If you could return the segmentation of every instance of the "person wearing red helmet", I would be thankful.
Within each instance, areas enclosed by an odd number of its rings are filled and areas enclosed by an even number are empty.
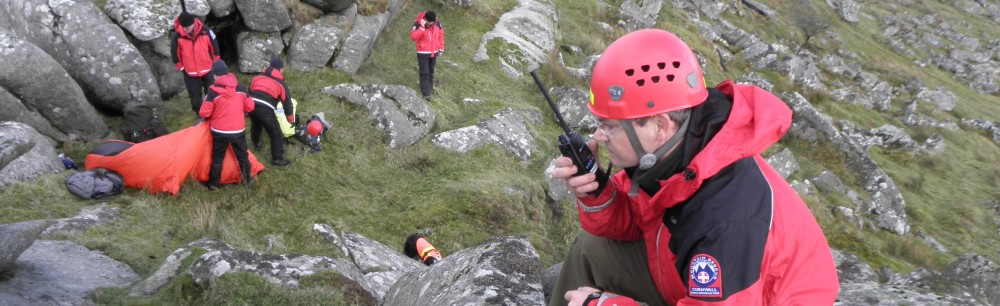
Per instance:
[[[557,157],[552,178],[563,179],[576,196],[581,229],[562,267],[549,305],[638,305],[637,300],[652,305],[831,305],[836,299],[839,287],[835,265],[826,239],[807,206],[778,172],[766,163],[759,153],[780,139],[790,127],[792,112],[778,97],[758,87],[725,81],[713,88],[706,88],[701,68],[692,50],[677,35],[658,29],[645,29],[626,34],[607,47],[593,69],[588,107],[599,123],[590,145],[593,152],[602,144],[614,165],[624,169],[614,174],[600,194],[590,195],[599,185],[593,173],[576,176],[577,170],[568,157]]]
[[[204,93],[208,93],[208,88],[214,83],[215,77],[211,72],[214,62],[220,59],[219,52],[219,46],[216,40],[214,32],[203,24],[201,20],[186,11],[182,11],[180,15],[174,21],[174,32],[171,38],[171,58],[177,69],[184,74],[184,83],[190,99],[192,109],[195,113],[199,113]]]
[[[418,14],[411,29],[411,39],[415,42],[417,54],[419,74],[419,82],[422,95],[425,100],[429,100],[432,93],[434,93],[434,71],[437,58],[441,56],[444,51],[444,31],[443,27],[436,17],[436,13],[432,11],[427,11]]]

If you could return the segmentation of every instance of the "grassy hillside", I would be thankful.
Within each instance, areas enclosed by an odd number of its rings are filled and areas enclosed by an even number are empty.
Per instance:
[[[153,272],[170,252],[201,237],[214,237],[241,249],[265,251],[269,237],[276,242],[269,252],[341,256],[331,244],[310,229],[313,223],[327,223],[341,230],[356,232],[399,250],[406,236],[418,230],[430,230],[430,240],[445,256],[498,235],[525,235],[542,256],[543,266],[559,263],[578,229],[575,208],[570,202],[557,203],[565,214],[557,218],[545,202],[543,170],[558,152],[553,141],[560,131],[553,119],[529,128],[539,149],[527,165],[496,146],[482,147],[464,155],[435,147],[427,136],[410,148],[388,150],[385,134],[375,128],[364,109],[320,92],[323,87],[343,83],[380,83],[418,88],[416,60],[408,33],[413,16],[424,10],[435,10],[446,29],[446,53],[437,64],[438,93],[430,103],[438,115],[432,134],[476,124],[506,107],[538,110],[549,120],[552,113],[529,76],[515,79],[504,74],[496,61],[472,62],[481,38],[516,1],[477,1],[471,11],[427,0],[410,2],[379,38],[373,53],[355,76],[326,69],[311,73],[287,71],[286,76],[303,116],[322,111],[334,125],[324,140],[322,153],[304,154],[301,144],[286,146],[293,164],[285,168],[268,167],[251,190],[232,185],[211,193],[196,182],[186,182],[177,196],[154,196],[133,189],[106,201],[121,210],[118,222],[68,238],[128,264],[143,278]],[[846,197],[829,193],[805,197],[834,247],[857,254],[874,265],[905,273],[919,267],[939,268],[967,251],[998,258],[995,203],[1000,202],[1000,149],[985,132],[965,130],[953,131],[902,126],[894,116],[832,100],[827,94],[805,91],[772,72],[757,72],[776,84],[775,92],[801,91],[813,104],[834,118],[850,120],[864,129],[888,123],[903,127],[919,142],[934,133],[942,134],[949,149],[939,157],[870,149],[870,154],[903,190],[912,231],[926,233],[950,249],[939,253],[915,236],[902,237],[880,230],[862,229],[831,212],[832,205],[847,203]],[[822,55],[844,48],[858,55],[862,68],[897,86],[916,76],[932,89],[943,85],[961,100],[955,112],[934,114],[937,119],[1000,119],[1000,98],[976,93],[947,73],[930,66],[918,67],[911,58],[894,53],[882,39],[879,21],[882,14],[900,13],[882,2],[867,2],[865,12],[873,16],[853,25],[841,22],[821,0],[812,2],[828,18],[843,44],[816,42],[812,52]],[[93,295],[101,304],[366,304],[339,276],[326,274],[309,278],[300,289],[283,289],[249,275],[227,276],[211,288],[195,288],[190,279],[180,278],[152,299],[124,297],[128,290],[102,290]],[[0,191],[0,223],[73,216],[81,207],[98,203],[74,199],[62,185],[68,174],[58,174]],[[564,54],[567,65],[576,66],[588,55],[597,53],[621,34],[601,31],[594,21],[615,22],[621,1],[557,1],[562,44],[582,47],[583,55]],[[712,45],[679,10],[666,3],[656,26],[678,33],[707,60],[706,77],[709,84],[741,76],[753,69],[740,58],[726,64],[729,71],[724,73]],[[843,154],[828,145],[815,146],[787,137],[777,146],[792,148],[803,168],[792,179],[811,179],[825,169],[832,170],[861,194],[855,178],[843,165]],[[782,13],[775,20],[756,15],[724,17],[770,42],[798,42],[803,39],[788,17],[791,7],[781,0],[762,1]],[[969,20],[968,30],[985,41],[1000,36],[1000,28],[979,16],[967,17],[954,8],[936,1],[913,1],[917,4],[900,7],[916,16],[934,11],[941,19]],[[189,126],[193,120],[185,93],[166,102],[165,118],[171,132]],[[553,61],[539,70],[547,86],[587,86],[559,71]],[[79,162],[97,142],[71,142],[58,149]],[[263,161],[270,161],[267,149],[254,153]],[[109,125],[120,126],[120,118],[108,117]],[[464,103],[463,98],[478,98],[482,103]],[[245,84],[252,76],[239,76]],[[892,103],[897,110],[904,99]]]

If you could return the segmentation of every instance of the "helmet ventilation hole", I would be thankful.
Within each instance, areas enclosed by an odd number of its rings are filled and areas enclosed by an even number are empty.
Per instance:
[[[643,65],[642,64],[641,69],[644,72],[648,72],[650,68],[650,66],[648,65]]]
[[[658,76],[654,76],[650,78],[653,83],[658,83],[660,79],[660,77]]]
[[[657,64],[657,67],[661,70],[662,70],[666,67],[666,63],[662,62],[661,62]]]
[[[634,70],[632,69],[628,69],[624,71],[627,76],[633,76],[634,72]]]
[[[640,79],[636,81],[637,86],[641,87],[644,86],[645,81],[644,79]]]
[[[675,69],[680,67],[680,62],[678,61],[674,61],[672,64]]]
[[[674,75],[672,74],[668,74],[670,75],[666,75],[667,80],[668,82],[672,82],[674,79]]]

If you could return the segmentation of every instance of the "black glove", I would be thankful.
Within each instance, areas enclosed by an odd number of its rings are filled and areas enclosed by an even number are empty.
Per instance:
[[[443,53],[443,51],[438,51],[435,53],[435,57],[440,57]]]

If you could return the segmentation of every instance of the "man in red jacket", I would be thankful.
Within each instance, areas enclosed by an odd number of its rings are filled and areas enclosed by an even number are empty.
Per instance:
[[[758,87],[725,81],[714,88],[706,88],[699,62],[689,47],[675,35],[656,28],[631,32],[609,45],[592,71],[589,107],[599,124],[590,148],[594,153],[602,143],[613,165],[624,168],[609,179],[591,173],[576,175],[577,169],[567,157],[557,157],[552,177],[563,179],[575,194],[582,228],[563,265],[549,305],[637,305],[637,300],[652,305],[832,305],[839,290],[837,273],[827,241],[808,208],[780,174],[765,162],[760,153],[780,139],[790,126],[792,112],[779,98]]]
[[[256,76],[252,79],[250,87],[250,95],[257,107],[250,113],[251,125],[251,140],[256,150],[260,150],[261,144],[261,130],[266,130],[270,139],[272,165],[282,167],[289,165],[291,161],[284,158],[284,143],[285,139],[275,115],[278,104],[282,102],[283,114],[291,124],[295,122],[293,103],[291,101],[291,94],[282,75],[283,63],[280,58],[273,57],[270,61],[268,66],[261,75]]]
[[[217,76],[217,80],[209,89],[199,111],[199,115],[209,123],[213,140],[208,186],[209,190],[216,190],[219,186],[224,158],[228,148],[232,147],[238,162],[243,181],[248,187],[252,187],[253,183],[245,134],[245,114],[253,111],[255,105],[244,87],[238,84],[238,81],[234,75],[230,74],[224,61],[220,60],[213,65],[212,72]]]
[[[425,100],[429,100],[432,93],[436,93],[433,88],[434,84],[434,71],[437,58],[443,54],[444,48],[444,33],[443,26],[437,21],[435,12],[431,11],[419,13],[411,29],[411,39],[415,42],[416,46],[419,71],[419,82],[422,95]]]
[[[218,44],[212,31],[203,25],[202,21],[185,11],[180,14],[174,21],[174,33],[171,39],[171,56],[176,68],[184,74],[184,83],[187,90],[193,112],[199,112],[204,90],[206,94],[209,86],[213,84],[215,79],[211,71],[213,63],[219,59]]]

